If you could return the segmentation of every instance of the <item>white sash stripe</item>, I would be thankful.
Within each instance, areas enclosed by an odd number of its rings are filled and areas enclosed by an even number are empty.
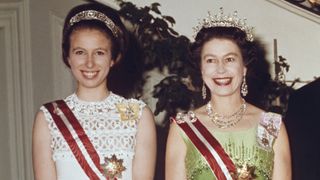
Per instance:
[[[84,156],[84,157],[92,169],[100,179],[106,179],[106,177],[101,173],[92,160],[90,156],[84,146],[82,142],[78,136],[78,135],[73,127],[67,119],[63,112],[57,105],[56,103],[53,103],[54,106],[58,112],[58,114],[63,121],[66,126],[75,140]],[[72,133],[73,132],[75,133]]]
[[[224,163],[221,159],[220,157],[214,149],[209,143],[202,135],[194,125],[190,121],[186,121],[187,123],[190,127],[195,133],[198,137],[205,145],[209,150],[212,155],[213,155],[217,162],[220,166],[227,179],[228,180],[232,180],[232,178],[229,172],[229,171]],[[208,163],[207,160],[206,162]],[[212,170],[211,167],[210,169]],[[213,173],[214,175],[214,172]]]

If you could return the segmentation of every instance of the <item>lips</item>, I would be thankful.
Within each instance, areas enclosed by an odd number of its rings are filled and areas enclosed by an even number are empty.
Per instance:
[[[98,73],[98,71],[81,71],[83,76],[88,79],[92,79],[96,77]]]
[[[213,78],[214,83],[218,85],[219,86],[226,86],[230,84],[231,84],[232,80],[232,78],[230,77],[226,77],[224,78]]]

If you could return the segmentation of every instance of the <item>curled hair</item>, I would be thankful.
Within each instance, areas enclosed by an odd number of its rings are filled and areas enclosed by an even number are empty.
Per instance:
[[[112,60],[120,60],[125,54],[127,50],[128,39],[128,35],[126,29],[123,24],[121,20],[117,11],[109,7],[99,3],[88,3],[77,6],[70,10],[68,14],[65,19],[63,30],[62,49],[62,53],[63,61],[69,68],[70,66],[68,60],[70,48],[70,38],[73,32],[84,29],[92,29],[97,30],[103,33],[107,38],[111,40],[112,46],[111,45]],[[119,30],[118,38],[114,36],[113,32],[104,22],[97,19],[84,19],[70,25],[70,19],[79,13],[88,10],[92,10],[97,11],[102,13],[106,16],[111,20],[112,20]]]

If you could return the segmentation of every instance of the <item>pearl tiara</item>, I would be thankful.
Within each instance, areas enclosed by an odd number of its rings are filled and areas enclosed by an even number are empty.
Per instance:
[[[246,33],[246,39],[251,42],[254,40],[253,35],[253,27],[247,26],[246,21],[246,19],[240,19],[237,14],[237,11],[234,12],[233,15],[224,15],[223,8],[220,8],[220,13],[213,15],[209,12],[208,11],[208,16],[201,21],[197,26],[193,28],[194,32],[194,37],[196,36],[199,31],[203,28],[218,27],[234,27],[238,28]]]
[[[104,14],[98,11],[92,10],[84,10],[86,11],[82,11],[73,16],[69,21],[69,23],[70,27],[74,25],[74,24],[83,20],[98,20],[104,23],[110,30],[115,37],[118,37],[119,35],[120,30],[119,29],[111,19]]]

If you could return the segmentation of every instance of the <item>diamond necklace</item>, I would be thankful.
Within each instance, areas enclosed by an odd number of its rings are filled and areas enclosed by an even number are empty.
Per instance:
[[[206,106],[206,110],[210,120],[219,128],[223,129],[231,127],[234,127],[242,118],[247,108],[246,103],[244,99],[242,99],[243,102],[238,110],[232,114],[227,116],[218,114],[216,111],[215,113],[212,107],[211,101],[208,102]]]

